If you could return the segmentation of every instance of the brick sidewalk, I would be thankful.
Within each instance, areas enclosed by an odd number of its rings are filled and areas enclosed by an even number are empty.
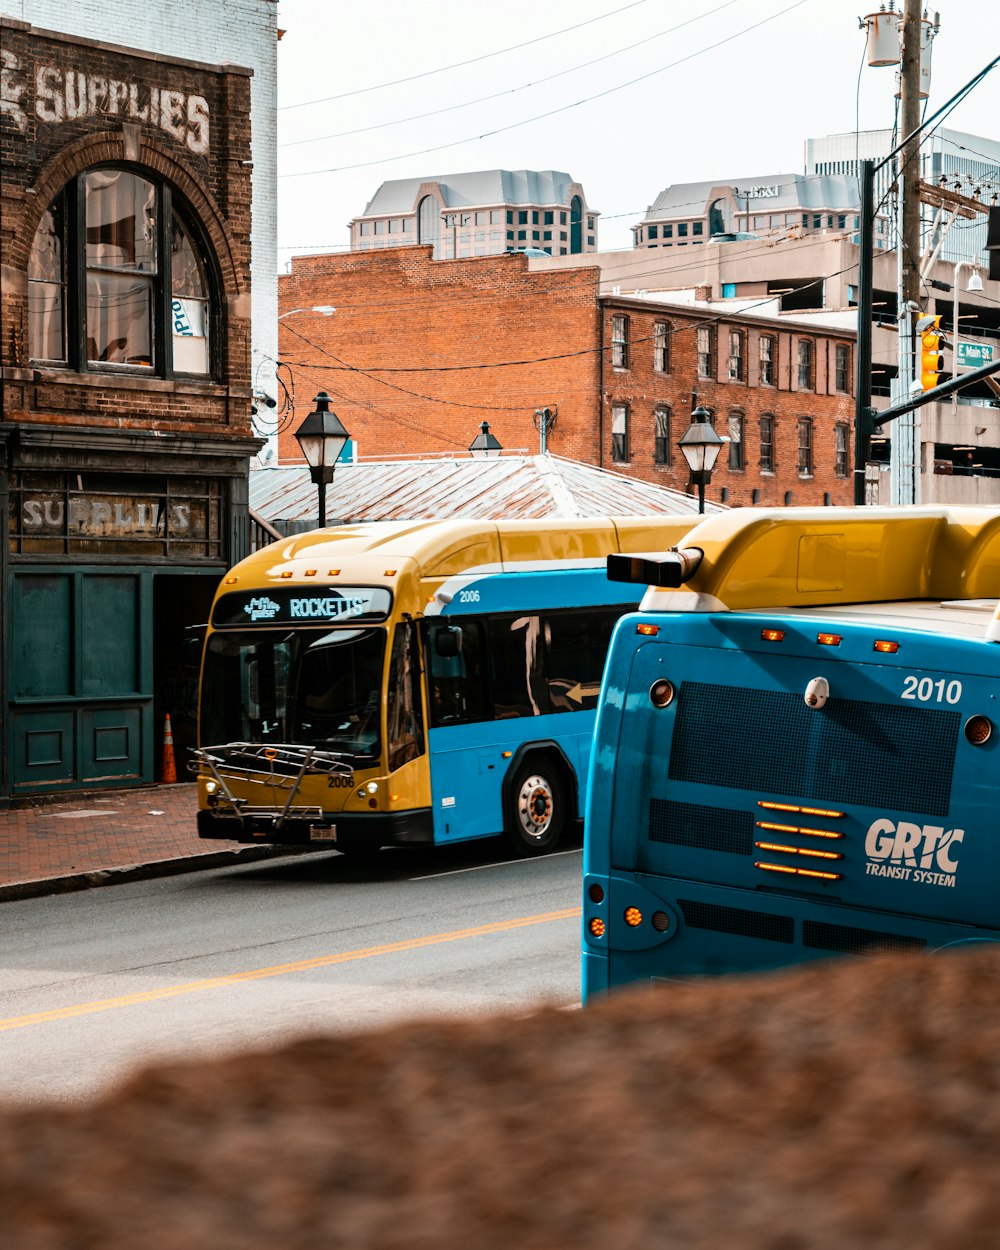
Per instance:
[[[287,848],[206,842],[198,837],[196,827],[196,786],[184,783],[119,791],[105,791],[43,799],[0,812],[0,901],[100,884],[129,877],[161,875],[217,864],[290,853]]]

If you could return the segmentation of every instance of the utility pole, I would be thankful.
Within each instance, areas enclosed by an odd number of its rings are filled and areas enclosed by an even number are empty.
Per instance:
[[[921,0],[906,0],[901,36],[900,85],[900,125],[903,135],[908,137],[901,151],[897,191],[898,198],[897,285],[898,374],[892,393],[892,404],[900,404],[909,398],[915,375],[914,334],[915,310],[919,310],[921,241],[920,236],[920,81],[922,30]],[[921,457],[919,408],[899,421],[892,437],[890,460],[893,504],[911,504],[920,503],[920,483]]]

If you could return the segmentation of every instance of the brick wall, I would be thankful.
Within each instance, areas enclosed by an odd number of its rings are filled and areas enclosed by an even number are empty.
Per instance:
[[[600,320],[596,297],[597,270],[587,267],[564,273],[529,273],[527,258],[517,255],[441,261],[431,261],[429,246],[378,252],[294,258],[291,274],[279,276],[280,311],[330,304],[338,309],[331,317],[302,312],[279,322],[280,375],[294,394],[295,408],[279,438],[282,459],[300,459],[293,432],[311,408],[316,391],[324,390],[364,456],[425,452],[465,452],[485,419],[504,449],[537,452],[540,438],[533,422],[536,407],[558,405],[558,420],[549,447],[554,453],[594,463],[598,454],[595,401],[598,386]]]
[[[293,433],[323,389],[366,459],[399,453],[464,452],[485,418],[504,449],[540,450],[534,409],[554,405],[558,415],[548,443],[549,451],[680,490],[688,489],[688,469],[676,444],[690,420],[692,393],[715,414],[718,433],[728,435],[730,413],[743,415],[745,468],[732,471],[724,448],[707,497],[735,504],[784,505],[832,502],[853,502],[852,478],[835,473],[835,425],[853,423],[852,396],[834,393],[833,349],[838,342],[853,350],[851,338],[783,321],[727,320],[724,308],[710,313],[628,299],[598,298],[596,267],[531,271],[524,256],[433,262],[429,248],[403,248],[390,251],[295,258],[291,274],[278,278],[281,312],[332,304],[338,310],[331,316],[299,311],[279,322],[282,373],[294,401],[279,438],[281,459],[301,459]],[[696,326],[708,323],[715,327],[716,353],[712,378],[697,376]],[[625,464],[612,458],[612,407],[625,404],[629,412],[629,449]],[[654,463],[654,409],[667,406],[672,415],[667,464]],[[728,338],[730,326],[744,332],[745,381],[729,381]],[[616,314],[628,318],[628,367],[613,366],[611,321]],[[813,419],[813,474],[798,472],[798,421]],[[775,339],[775,386],[761,386],[758,369],[760,333]],[[760,469],[760,416],[775,417],[774,472]],[[798,390],[797,343],[801,337],[812,343],[814,367],[810,389]],[[671,324],[669,370],[654,369],[655,322]]]
[[[249,352],[251,196],[249,164],[250,142],[249,73],[229,66],[218,69],[36,30],[20,22],[0,18],[5,78],[4,108],[0,112],[0,262],[3,278],[0,311],[0,363],[3,367],[2,413],[5,421],[104,428],[230,434],[245,438],[250,432]],[[89,369],[84,372],[33,364],[28,334],[27,270],[32,241],[43,212],[70,178],[97,164],[126,162],[147,178],[168,182],[204,232],[209,252],[208,265],[217,272],[216,303],[226,312],[218,321],[224,340],[218,344],[220,368],[209,382],[193,382]]]

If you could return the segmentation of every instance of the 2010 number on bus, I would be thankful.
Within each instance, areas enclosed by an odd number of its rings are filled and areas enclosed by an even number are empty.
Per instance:
[[[942,678],[935,681],[929,677],[921,677],[911,674],[904,677],[904,685],[901,698],[918,701],[956,704],[962,699],[962,683],[956,679],[948,681]]]

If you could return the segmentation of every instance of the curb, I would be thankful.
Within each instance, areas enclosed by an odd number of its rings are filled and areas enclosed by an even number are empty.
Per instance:
[[[252,846],[243,848],[105,869],[99,869],[56,877],[16,882],[0,885],[0,903],[56,894],[74,892],[98,887],[235,865],[241,863],[281,858],[293,858],[315,851],[320,848],[304,848],[299,850],[285,846]]]

